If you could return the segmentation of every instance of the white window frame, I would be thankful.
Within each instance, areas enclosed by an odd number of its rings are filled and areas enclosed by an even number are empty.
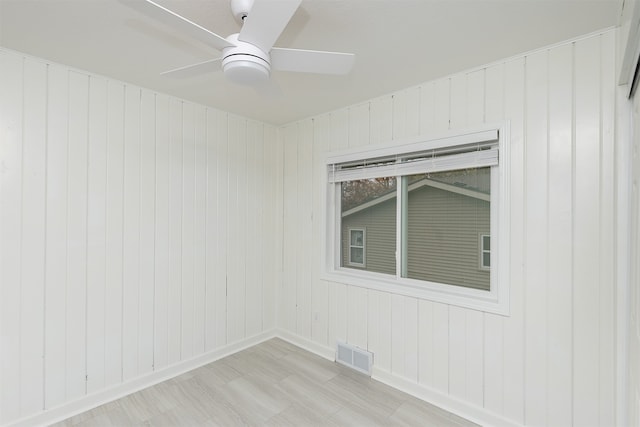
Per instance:
[[[366,268],[366,228],[349,228],[348,233],[349,239],[347,263],[349,265],[361,268]],[[353,262],[351,258],[351,248],[362,248],[363,258],[362,256],[363,262],[361,263]],[[354,231],[361,231],[363,238],[362,242],[362,246],[356,246],[352,245],[351,240],[351,233]]]
[[[324,178],[326,192],[325,233],[323,241],[324,265],[321,276],[324,280],[413,297],[509,316],[509,194],[509,121],[497,124],[480,126],[469,130],[450,131],[435,136],[422,136],[395,141],[380,145],[362,147],[329,153],[326,158],[327,167]],[[489,291],[401,277],[400,242],[396,245],[396,276],[341,266],[340,203],[339,184],[330,183],[331,165],[362,161],[368,159],[407,155],[411,153],[450,148],[487,141],[497,141],[499,164],[491,167],[491,192],[490,196],[491,216],[491,271]],[[399,190],[397,204],[402,204],[401,193]]]
[[[490,271],[490,266],[484,265],[484,254],[487,253],[491,254],[491,250],[485,249],[484,242],[484,237],[488,237],[490,241],[489,245],[491,246],[491,235],[487,233],[480,233],[479,236],[479,265],[479,269],[485,271]]]

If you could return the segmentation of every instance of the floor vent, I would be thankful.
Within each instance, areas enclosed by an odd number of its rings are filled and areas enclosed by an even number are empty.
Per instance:
[[[373,354],[367,351],[345,343],[337,342],[336,359],[337,362],[352,368],[370,376],[372,367],[373,358]]]

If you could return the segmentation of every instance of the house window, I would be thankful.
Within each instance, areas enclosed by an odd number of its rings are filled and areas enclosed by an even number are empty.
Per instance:
[[[506,151],[504,140],[508,130],[504,127],[452,135],[430,140],[418,140],[332,154],[328,156],[327,255],[326,275],[329,280],[346,283],[504,314],[508,308],[508,289],[505,278],[508,239],[500,232],[507,229],[507,165],[500,165],[499,159]],[[502,256],[498,259],[498,245]]]
[[[365,229],[349,229],[349,243],[348,258],[349,256],[348,264],[352,266],[361,267],[365,267]]]
[[[491,253],[490,244],[490,234],[480,234],[479,241],[479,246],[480,250],[479,253],[479,265],[480,269],[485,270],[490,270],[490,257]]]

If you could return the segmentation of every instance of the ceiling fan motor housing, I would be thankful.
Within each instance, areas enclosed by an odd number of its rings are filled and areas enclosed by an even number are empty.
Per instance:
[[[239,34],[232,34],[226,39],[236,45],[223,49],[223,53],[222,68],[225,76],[235,83],[246,85],[255,85],[268,80],[270,76],[270,59],[269,55],[261,50],[257,46],[244,42],[238,40]]]

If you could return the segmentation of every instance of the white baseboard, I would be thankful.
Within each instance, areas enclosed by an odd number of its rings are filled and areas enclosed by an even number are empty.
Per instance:
[[[331,348],[307,339],[299,336],[283,329],[276,329],[276,336],[296,346],[311,352],[324,358],[331,361],[335,361],[335,348]]]
[[[456,415],[483,426],[506,427],[522,427],[521,425],[489,411],[483,408],[464,401],[443,393],[439,391],[397,376],[378,368],[374,364],[372,378],[399,390],[432,404]]]
[[[96,392],[60,406],[46,410],[37,414],[16,420],[6,426],[9,427],[39,426],[52,424],[138,391],[202,366],[263,342],[277,336],[276,330],[270,330],[257,335],[228,345],[137,378]]]

